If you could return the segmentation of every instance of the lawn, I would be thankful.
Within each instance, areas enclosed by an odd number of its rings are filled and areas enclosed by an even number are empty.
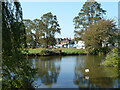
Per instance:
[[[61,52],[64,52],[68,54],[85,54],[85,50],[83,49],[70,48],[60,48],[58,49],[63,51]]]
[[[56,50],[60,50],[65,53],[68,54],[86,54],[84,49],[80,49],[72,48],[60,48],[56,49],[49,49],[53,51]],[[33,49],[29,48],[31,49],[27,49],[29,54],[34,54],[39,53],[43,50],[45,49],[43,48],[37,48]]]
[[[34,54],[39,53],[44,49],[42,48],[34,48],[36,49],[28,48],[30,49],[25,49],[27,50],[29,54]],[[23,51],[22,51],[22,53],[27,53]]]

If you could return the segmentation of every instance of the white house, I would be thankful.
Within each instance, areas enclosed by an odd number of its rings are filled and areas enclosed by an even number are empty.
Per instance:
[[[61,48],[63,46],[61,44],[57,44],[56,47],[57,48]]]
[[[80,41],[76,42],[75,40],[76,48],[79,49],[85,49],[85,42],[84,41]]]
[[[108,42],[103,42],[102,45],[102,47],[112,46],[113,45]],[[115,47],[118,47],[118,43],[114,43]]]

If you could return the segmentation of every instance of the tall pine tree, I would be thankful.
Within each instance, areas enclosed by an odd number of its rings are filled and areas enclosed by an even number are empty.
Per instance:
[[[74,17],[73,21],[75,26],[74,28],[75,28],[74,34],[75,32],[75,36],[78,40],[83,38],[80,37],[84,34],[84,32],[87,28],[89,25],[102,19],[104,15],[106,12],[105,10],[101,8],[101,4],[100,4],[94,0],[87,0],[78,14],[78,16]]]

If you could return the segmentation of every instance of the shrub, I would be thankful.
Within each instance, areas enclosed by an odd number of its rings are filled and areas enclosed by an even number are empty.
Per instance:
[[[60,50],[53,50],[47,49],[43,49],[40,53],[40,55],[55,55],[62,54],[62,51]]]
[[[90,54],[91,55],[97,55],[99,53],[98,49],[95,49],[90,46],[86,48],[86,53]]]
[[[118,65],[119,60],[120,58],[118,54],[118,48],[114,48],[111,52],[108,53],[106,57],[104,63],[103,61],[103,65],[108,66],[112,66],[117,67]]]
[[[43,49],[40,53],[40,55],[51,55],[55,54],[55,52],[51,50],[45,49]]]

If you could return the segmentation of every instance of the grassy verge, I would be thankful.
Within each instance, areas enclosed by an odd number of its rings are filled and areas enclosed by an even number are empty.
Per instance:
[[[61,52],[66,54],[67,55],[71,55],[74,54],[72,55],[78,54],[82,54],[80,55],[86,54],[84,49],[80,49],[72,48],[60,48],[56,49],[49,49],[50,51],[55,52],[60,50]],[[46,49],[43,48],[38,48],[34,49],[27,49],[28,51],[28,54],[39,54],[40,56],[41,52],[42,51]],[[27,52],[23,52],[22,50],[22,53],[26,54]]]
[[[24,54],[28,53],[29,54],[35,54],[39,53],[44,49],[42,48],[38,48],[34,49],[30,48],[29,49],[25,49],[21,52]],[[26,51],[27,51],[27,52],[26,53]]]
[[[60,50],[65,53],[68,54],[86,54],[84,49],[80,49],[72,48],[61,48],[57,49]]]

